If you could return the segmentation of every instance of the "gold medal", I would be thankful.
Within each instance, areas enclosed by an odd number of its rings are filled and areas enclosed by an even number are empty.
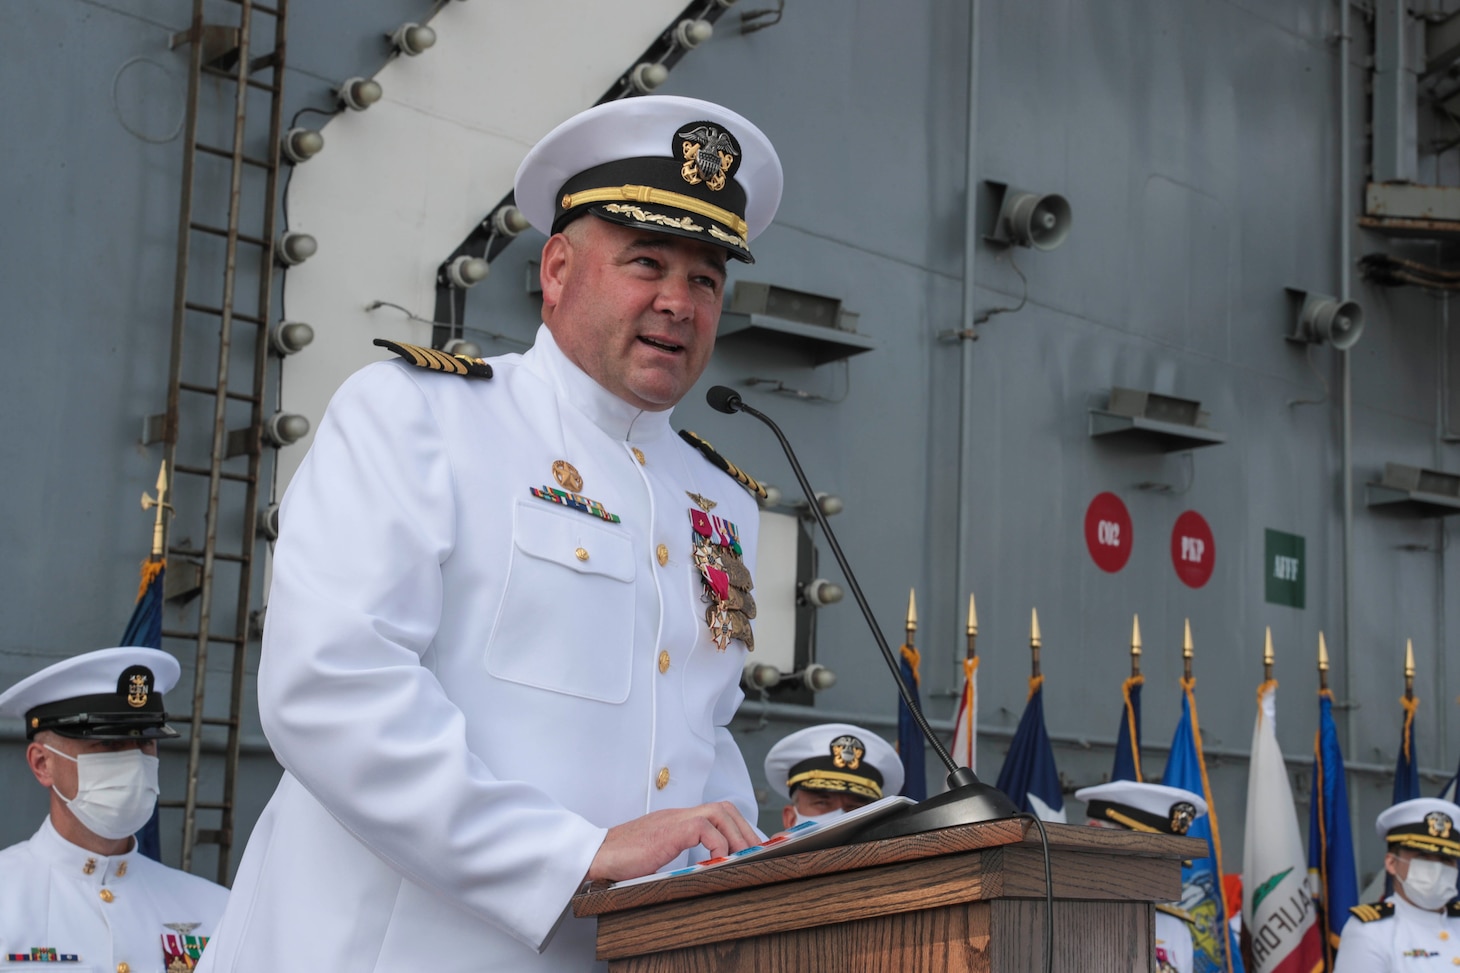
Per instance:
[[[584,482],[581,476],[574,466],[565,460],[555,460],[552,465],[552,473],[557,483],[566,490],[575,493],[581,492]]]

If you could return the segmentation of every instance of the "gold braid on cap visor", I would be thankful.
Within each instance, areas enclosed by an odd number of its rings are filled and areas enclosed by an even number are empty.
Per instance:
[[[565,212],[579,206],[609,201],[631,201],[670,206],[690,212],[721,223],[731,228],[743,238],[747,237],[748,226],[744,219],[731,211],[689,196],[644,185],[623,185],[623,186],[592,189],[564,195],[561,199],[561,207]]]
[[[834,771],[816,769],[792,776],[787,782],[788,789],[809,781],[837,783],[844,785],[840,790],[849,790],[873,796],[880,799],[882,795],[881,787],[873,780],[863,776],[841,773]]]
[[[1389,834],[1386,841],[1392,847],[1396,845],[1414,850],[1460,858],[1460,842],[1434,836],[1412,833]]]

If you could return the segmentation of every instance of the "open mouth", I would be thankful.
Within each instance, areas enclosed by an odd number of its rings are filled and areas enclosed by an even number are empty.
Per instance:
[[[683,346],[666,342],[645,336],[638,336],[639,341],[659,350],[671,353],[677,353],[684,350]]]

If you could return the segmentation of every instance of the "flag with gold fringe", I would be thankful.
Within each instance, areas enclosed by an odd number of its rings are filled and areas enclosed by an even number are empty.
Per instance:
[[[977,675],[979,660],[976,656],[962,661],[964,679],[955,714],[953,741],[951,754],[956,764],[976,771]]]
[[[1133,619],[1131,650],[1132,673],[1122,684],[1123,705],[1118,729],[1111,781],[1122,780],[1143,781],[1140,757],[1141,739],[1141,688],[1145,681],[1139,670],[1141,647],[1139,622],[1137,617]]]
[[[1315,763],[1310,800],[1309,873],[1317,878],[1319,917],[1324,946],[1326,968],[1332,969],[1341,933],[1352,907],[1360,903],[1349,812],[1344,763],[1335,722],[1332,715],[1332,692],[1325,687],[1319,691],[1319,724],[1314,743]]]
[[[1028,700],[996,784],[1020,810],[1035,814],[1042,820],[1063,823],[1067,821],[1063,803],[1062,788],[1045,722],[1042,699],[1043,675],[1037,675],[1030,678]]]
[[[1227,905],[1222,877],[1220,837],[1215,802],[1204,761],[1196,702],[1194,697],[1195,677],[1182,678],[1182,714],[1174,734],[1169,758],[1161,779],[1162,784],[1183,788],[1202,795],[1210,811],[1190,826],[1186,836],[1206,840],[1209,856],[1184,863],[1182,871],[1183,894],[1180,905],[1192,918],[1194,973],[1240,973],[1242,967],[1227,921],[1232,914]]]
[[[160,470],[156,486],[158,494],[155,500],[143,492],[142,509],[156,509],[151,555],[141,564],[139,585],[133,611],[119,645],[161,649],[162,636],[163,596],[166,560],[163,548],[163,515],[168,506],[166,500],[167,484],[165,462]],[[137,835],[139,853],[154,860],[161,860],[158,810],[154,808],[152,815]]]
[[[901,794],[918,802],[927,798],[924,736],[906,703],[899,695],[898,732],[898,754],[904,769],[904,783]],[[914,701],[920,703],[919,653],[910,645],[904,644],[901,649],[900,668],[903,679],[911,691]]]

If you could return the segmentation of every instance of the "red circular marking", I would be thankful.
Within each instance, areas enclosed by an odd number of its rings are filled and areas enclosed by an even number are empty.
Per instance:
[[[1120,571],[1128,563],[1133,545],[1133,531],[1131,517],[1123,501],[1113,493],[1105,492],[1094,497],[1087,509],[1084,524],[1085,537],[1090,555],[1097,566],[1104,571],[1112,573]]]
[[[1213,572],[1215,560],[1215,547],[1213,534],[1207,521],[1197,512],[1188,510],[1178,517],[1173,528],[1171,538],[1171,556],[1176,575],[1183,583],[1192,588],[1201,588],[1209,581]]]

